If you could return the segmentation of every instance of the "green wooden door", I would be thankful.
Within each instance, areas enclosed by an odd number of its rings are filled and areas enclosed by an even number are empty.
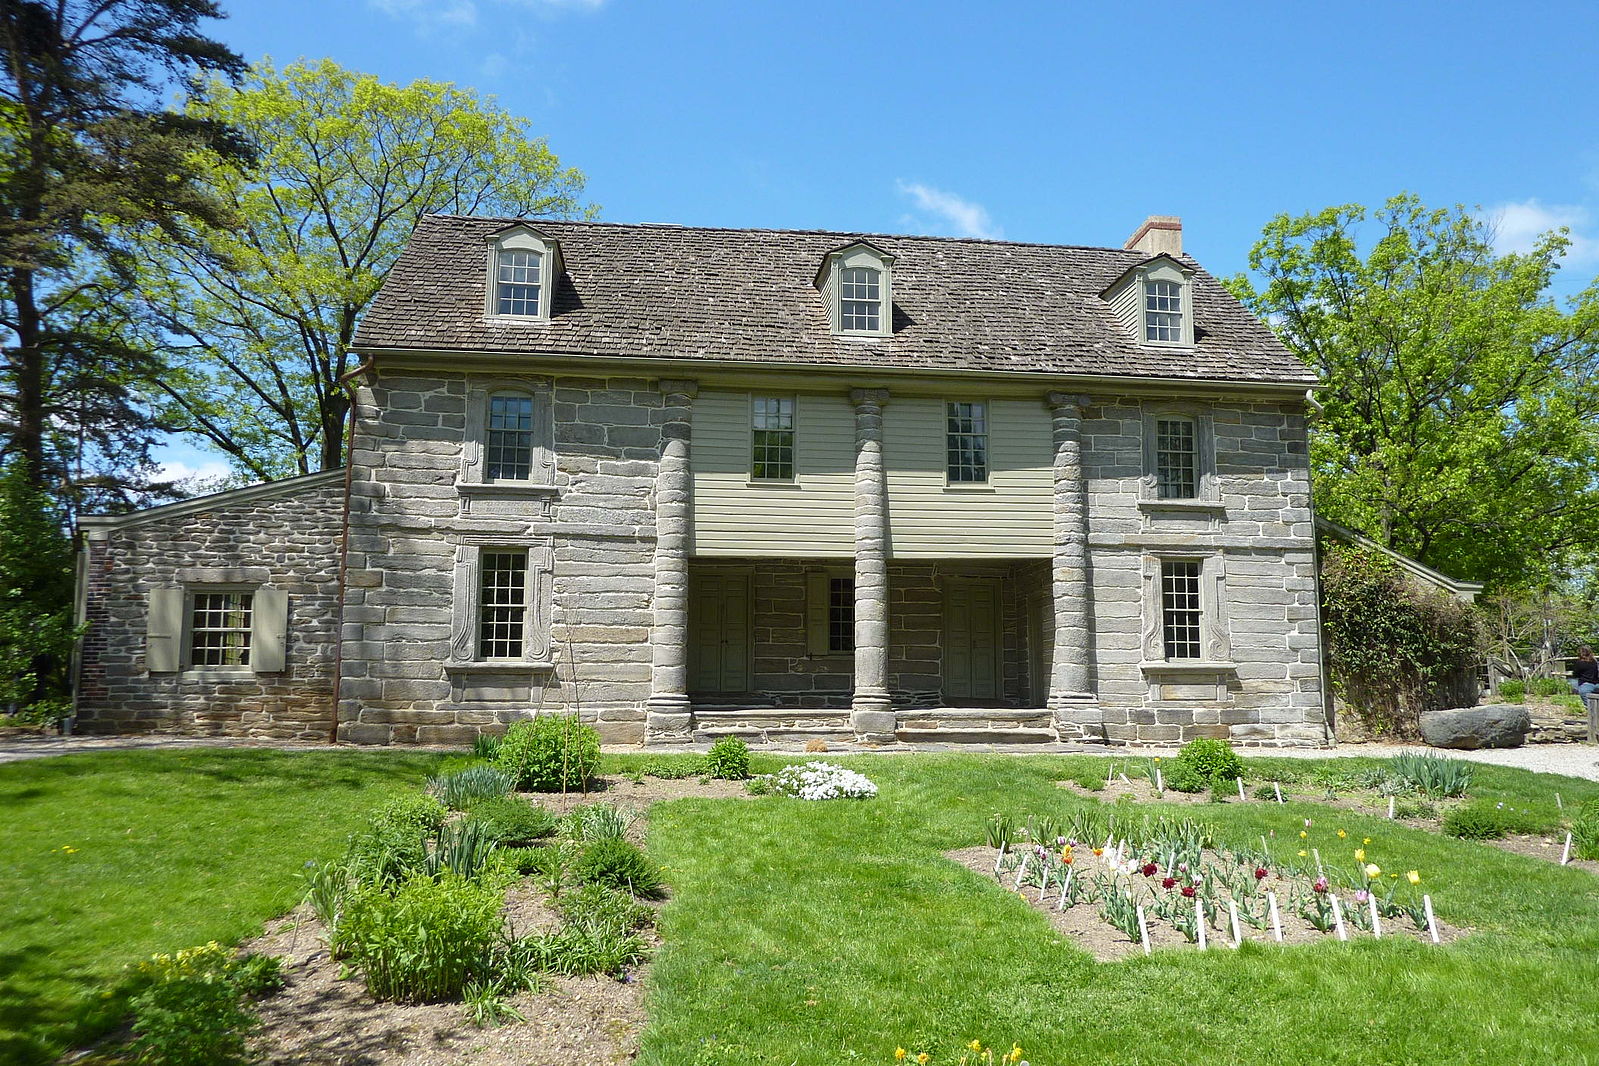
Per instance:
[[[952,579],[946,582],[943,668],[945,703],[998,701],[1002,693],[999,581],[986,579]]]
[[[719,694],[747,693],[750,689],[751,641],[751,602],[750,579],[748,573],[709,573],[691,575],[689,591],[690,659],[689,664],[689,686],[692,693]]]

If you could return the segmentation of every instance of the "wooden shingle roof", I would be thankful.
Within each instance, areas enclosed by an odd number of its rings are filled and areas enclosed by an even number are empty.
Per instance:
[[[873,367],[1102,375],[1313,385],[1315,376],[1190,257],[1179,260],[1196,271],[1192,283],[1196,336],[1193,349],[1141,345],[1122,328],[1099,293],[1147,255],[1136,251],[976,240],[814,231],[747,230],[530,220],[539,232],[559,242],[563,265],[549,322],[507,321],[486,316],[487,240],[516,220],[431,215],[423,219],[359,327],[357,348],[714,360],[801,367]],[[826,252],[863,239],[893,256],[893,337],[866,341],[831,336],[822,295],[811,283]]]

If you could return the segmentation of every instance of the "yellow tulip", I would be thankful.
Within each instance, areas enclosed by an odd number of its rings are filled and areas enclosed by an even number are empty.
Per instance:
[[[917,1056],[917,1063],[923,1066],[929,1061],[930,1057],[927,1053],[923,1052]]]
[[[1375,878],[1380,876],[1382,871],[1376,864],[1367,864],[1364,869],[1365,873],[1368,878]]]
[[[1301,849],[1297,853],[1299,857],[1306,857],[1309,853],[1305,850]]]
[[[1363,838],[1363,844],[1369,845],[1371,842],[1371,838],[1367,837],[1368,838]]]
[[[1366,857],[1365,848],[1355,849],[1354,856],[1357,862],[1364,862]]]
[[[979,1039],[973,1039],[968,1045],[973,1052],[981,1051],[981,1044]]]
[[[1339,829],[1337,832],[1337,836],[1341,839],[1346,838],[1347,834],[1345,830]]]
[[[1412,870],[1407,872],[1406,877],[1412,885],[1418,885],[1421,879],[1417,870]]]
[[[1307,838],[1308,835],[1307,832],[1302,830],[1299,834],[1300,838],[1303,839]]]
[[[895,1061],[903,1061],[907,1055],[907,1050],[902,1047],[897,1047],[894,1055]]]

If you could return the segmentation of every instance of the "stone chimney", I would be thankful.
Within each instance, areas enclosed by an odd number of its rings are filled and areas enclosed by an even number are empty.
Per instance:
[[[1153,215],[1147,218],[1124,244],[1125,249],[1139,251],[1152,256],[1164,253],[1173,256],[1180,256],[1182,252],[1182,227],[1180,217]]]

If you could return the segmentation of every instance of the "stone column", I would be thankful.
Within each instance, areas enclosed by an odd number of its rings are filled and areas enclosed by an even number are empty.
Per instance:
[[[688,558],[691,512],[691,470],[690,451],[693,401],[699,386],[692,380],[662,379],[659,384],[668,418],[662,428],[662,442],[655,489],[657,530],[652,628],[652,687],[647,709],[646,738],[650,741],[688,740],[692,730],[692,712],[687,690],[688,626]]]
[[[858,740],[881,743],[895,741],[896,719],[886,685],[888,630],[888,593],[887,572],[888,504],[882,451],[883,431],[883,408],[889,397],[887,389],[854,389],[850,394],[855,410],[856,451],[855,470],[855,578],[854,679],[851,721]]]
[[[1088,512],[1082,464],[1080,422],[1088,397],[1053,391],[1047,397],[1052,413],[1054,451],[1052,592],[1054,612],[1054,639],[1048,707],[1055,712],[1057,729],[1063,737],[1098,734],[1099,710],[1090,685],[1090,648],[1089,611],[1091,591],[1088,552]]]

